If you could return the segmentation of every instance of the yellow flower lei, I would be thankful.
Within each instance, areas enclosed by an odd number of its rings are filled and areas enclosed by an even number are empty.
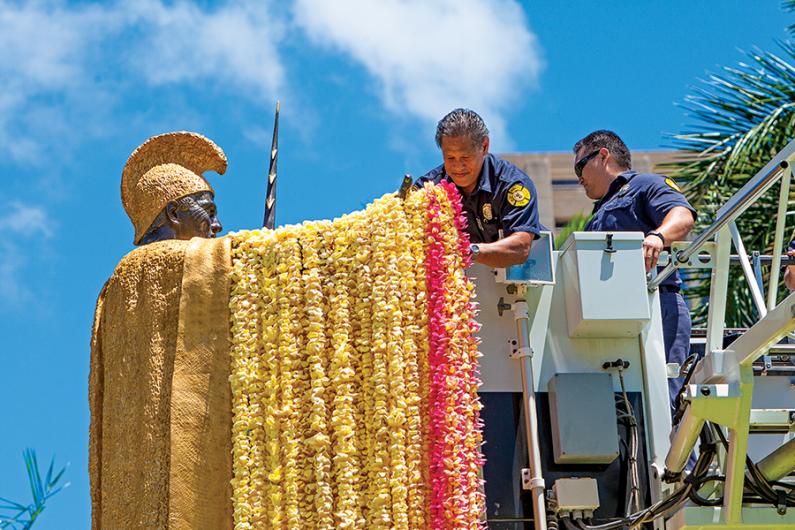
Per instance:
[[[307,447],[307,457],[312,460],[311,468],[314,487],[307,490],[306,501],[312,501],[312,506],[305,508],[307,514],[313,513],[318,528],[333,528],[333,491],[331,481],[331,461],[332,449],[328,433],[327,404],[330,397],[329,392],[328,362],[325,354],[328,343],[326,339],[326,316],[329,305],[325,302],[322,277],[327,274],[328,260],[326,248],[321,243],[330,223],[307,224],[302,241],[304,268],[305,317],[306,353],[311,386],[309,399],[310,409],[307,428],[308,436],[305,440]]]
[[[402,200],[388,194],[364,209],[336,220],[233,234],[232,317],[233,466],[233,498],[235,529],[252,528],[426,528],[429,524],[430,493],[428,424],[429,350],[426,273],[428,193],[435,194],[447,221],[443,247],[454,256],[446,263],[444,300],[451,358],[468,373],[476,354],[471,325],[471,288],[463,274],[463,258],[453,217],[457,214],[444,190],[428,188]],[[477,468],[471,455],[479,450],[479,427],[471,411],[477,411],[476,385],[470,385],[465,395],[448,405],[455,408],[450,440],[463,443],[465,448],[446,447],[450,466],[469,484],[478,484]],[[461,499],[453,490],[445,512],[445,528],[474,528],[478,517],[478,498]]]

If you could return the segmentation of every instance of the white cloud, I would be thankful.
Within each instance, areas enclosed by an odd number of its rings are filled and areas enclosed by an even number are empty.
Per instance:
[[[83,136],[100,127],[124,93],[114,93],[121,87],[97,82],[97,76],[121,79],[132,87],[203,82],[213,90],[229,92],[259,101],[271,101],[284,84],[284,74],[276,46],[283,32],[279,17],[270,15],[269,2],[232,1],[211,9],[202,9],[186,1],[147,0],[101,4],[68,4],[58,0],[44,0],[22,3],[0,0],[0,78],[3,88],[0,98],[0,153],[18,163],[41,163],[47,144],[49,157],[52,146],[77,141],[80,135],[62,135],[63,131],[74,131],[73,123],[80,123]],[[44,123],[28,120],[32,112],[48,115]]]
[[[23,3],[0,1],[0,48],[3,52],[0,56],[0,76],[8,83],[25,86],[38,91],[57,90],[77,84],[83,76],[83,63],[87,47],[107,29],[111,20],[103,9],[97,6],[82,6],[68,7],[59,2],[44,2],[38,1]]]
[[[37,129],[30,124],[29,117],[32,109],[56,105],[42,98],[51,94],[63,95],[66,109],[73,107],[73,96],[79,94],[86,81],[85,62],[91,50],[110,26],[106,15],[101,8],[94,6],[65,7],[59,2],[38,2],[20,3],[0,1],[0,71],[0,80],[3,86],[0,96],[0,150],[17,162],[33,163],[41,154],[41,146],[52,138],[48,128]],[[53,128],[58,128],[58,124],[50,123]]]
[[[167,5],[157,0],[148,0],[129,4],[124,8],[140,32],[140,42],[132,47],[131,64],[148,82],[156,85],[210,79],[214,79],[221,85],[229,85],[235,93],[244,92],[256,100],[271,101],[284,85],[284,69],[280,61],[277,45],[284,32],[282,20],[271,14],[269,2],[238,1],[223,5],[212,11],[204,11],[195,5],[184,1]]]
[[[145,87],[186,84],[271,105],[276,96],[287,92],[287,76],[278,47],[287,41],[286,5],[270,0],[230,0],[209,6],[183,0],[139,0],[134,2],[70,3],[63,0],[0,1],[0,83],[0,154],[18,163],[39,163],[52,157],[53,145],[68,153],[77,142],[87,142],[108,123],[118,123],[114,112],[130,92]],[[340,0],[296,0],[292,6],[293,19],[313,41],[353,57],[374,79],[384,106],[398,116],[418,117],[430,125],[456,105],[478,109],[490,126],[494,144],[508,143],[505,130],[508,113],[524,90],[534,87],[542,66],[539,47],[516,0]],[[80,134],[66,134],[77,123],[81,123]],[[30,120],[36,114],[47,119]]]
[[[19,202],[13,202],[10,206],[8,213],[0,218],[0,225],[5,233],[13,238],[16,235],[28,237],[42,236],[47,238],[52,236],[51,227],[46,212],[42,207],[36,206],[32,206]]]
[[[315,42],[346,53],[362,64],[378,82],[382,101],[395,114],[407,113],[428,122],[435,122],[454,107],[463,106],[475,109],[484,117],[498,146],[509,144],[505,129],[507,112],[523,92],[536,84],[543,65],[540,49],[520,6],[512,0],[382,0],[375,2],[365,0],[295,0],[294,19]]]
[[[19,305],[22,301],[30,298],[28,290],[23,287],[19,275],[19,271],[22,267],[24,262],[16,251],[16,247],[6,242],[0,243],[0,298],[0,310],[4,306],[15,307]]]
[[[30,258],[30,252],[23,251],[38,247],[42,239],[49,239],[52,235],[52,223],[43,207],[17,202],[13,202],[2,210],[8,212],[0,217],[0,226],[4,233],[4,237],[0,243],[0,306],[16,307],[24,302],[29,302],[33,299],[30,288],[26,286],[21,274],[27,265]]]
[[[250,142],[256,145],[267,146],[271,145],[273,137],[273,131],[257,126],[248,126],[241,131],[244,137]]]

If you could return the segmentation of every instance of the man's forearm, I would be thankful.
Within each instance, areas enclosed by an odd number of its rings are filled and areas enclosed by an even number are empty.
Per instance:
[[[694,221],[691,211],[684,207],[680,206],[676,206],[667,213],[662,223],[656,230],[665,238],[665,245],[669,246],[672,242],[684,240],[692,229]]]
[[[785,284],[788,289],[792,291],[795,290],[795,275],[793,274],[795,266],[787,266],[785,270],[784,279]]]
[[[475,261],[482,264],[492,267],[507,267],[513,265],[524,263],[528,257],[533,238],[531,234],[524,232],[515,232],[507,237],[492,243],[486,243],[478,244],[480,252]]]

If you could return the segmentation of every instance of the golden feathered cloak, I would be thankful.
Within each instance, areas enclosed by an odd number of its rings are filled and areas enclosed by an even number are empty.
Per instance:
[[[138,248],[123,258],[103,289],[97,302],[91,344],[89,398],[91,415],[89,459],[93,529],[158,528],[232,528],[231,396],[229,382],[229,275],[231,264],[229,239],[194,239],[187,241],[164,241]]]

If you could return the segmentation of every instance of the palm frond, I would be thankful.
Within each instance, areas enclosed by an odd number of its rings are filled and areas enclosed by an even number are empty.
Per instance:
[[[31,504],[26,505],[0,497],[0,529],[21,530],[29,530],[46,507],[46,501],[70,485],[70,483],[58,484],[68,466],[65,466],[53,476],[55,458],[51,461],[43,481],[35,451],[29,448],[24,450],[23,455],[29,485],[33,499]]]
[[[572,232],[583,231],[591,216],[590,214],[577,214],[563,226],[558,234],[555,238],[555,248],[560,249]]]
[[[782,3],[782,7],[784,11],[791,12],[795,12],[795,0],[784,0]],[[787,28],[791,36],[795,37],[795,24],[792,24]]]
[[[795,136],[795,45],[790,42],[779,42],[779,53],[756,50],[746,53],[745,61],[709,76],[685,98],[683,106],[694,123],[684,132],[671,138],[673,146],[691,155],[666,165],[665,171],[685,184],[685,194],[700,214],[695,233],[712,223],[720,206]],[[738,219],[737,223],[747,249],[768,253],[772,250],[775,220],[770,213],[777,209],[778,191],[776,187],[762,197]],[[731,273],[727,306],[727,327],[745,327],[756,321],[757,315],[741,271],[737,268]],[[693,270],[684,275],[688,286],[686,293],[694,310],[694,323],[703,325],[707,311],[701,302],[709,296],[708,275]],[[795,216],[788,215],[786,229],[787,236],[795,230]],[[795,195],[791,193],[787,214],[795,214]],[[795,11],[795,0],[791,0],[790,7]],[[778,285],[782,295],[786,289]]]

